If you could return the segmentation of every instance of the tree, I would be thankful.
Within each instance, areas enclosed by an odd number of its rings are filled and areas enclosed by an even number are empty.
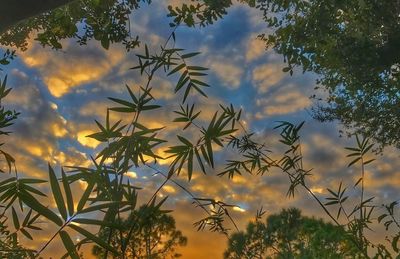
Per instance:
[[[133,225],[134,229],[125,251],[123,255],[127,258],[137,258],[135,259],[146,258],[158,259],[165,258],[176,258],[182,256],[175,251],[177,247],[186,245],[188,239],[178,230],[176,230],[175,221],[173,217],[162,212],[159,208],[149,207],[144,205],[130,214],[128,218],[120,222],[118,227],[123,229],[122,234],[123,236],[127,236],[129,230]],[[113,247],[120,251],[121,244],[115,235],[121,234],[116,231],[112,232],[111,242]],[[93,249],[93,254],[102,259],[104,255],[104,249],[96,245]],[[107,228],[100,233],[100,237],[106,241],[110,234],[111,228]],[[122,255],[113,255],[114,258],[120,258]]]
[[[353,258],[357,254],[357,250],[352,243],[345,239],[346,231],[342,228],[325,222],[320,219],[311,218],[302,216],[300,210],[293,208],[288,209],[284,209],[278,214],[271,215],[266,219],[266,223],[263,223],[258,220],[248,223],[246,232],[241,232],[232,234],[229,239],[228,247],[224,254],[224,258],[230,259],[247,258],[340,258]]]
[[[231,234],[228,241],[228,248],[224,254],[224,258],[235,259],[243,259],[241,258],[252,259],[263,258],[263,256],[268,247],[265,237],[265,224],[257,220],[258,221],[253,222],[249,222],[246,228],[246,231],[241,231]]]
[[[400,1],[385,1],[373,0],[351,1],[320,0],[314,1],[292,0],[288,1],[276,0],[259,0],[257,7],[264,12],[264,19],[269,27],[275,31],[271,34],[265,34],[261,35],[267,46],[282,54],[288,66],[282,71],[293,73],[295,67],[299,67],[304,71],[314,72],[318,75],[317,88],[325,89],[328,97],[323,99],[327,102],[318,104],[314,109],[314,117],[322,121],[338,120],[352,133],[356,132],[371,137],[382,146],[394,145],[400,148],[400,136],[399,132],[400,120],[400,70],[399,66],[400,56],[398,49],[400,43],[399,24],[400,6]],[[321,100],[318,96],[314,95],[317,100]]]

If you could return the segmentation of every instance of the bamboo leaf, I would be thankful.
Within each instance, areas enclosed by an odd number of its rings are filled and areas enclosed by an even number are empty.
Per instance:
[[[77,212],[80,212],[82,210],[86,203],[94,187],[94,182],[89,182],[89,183],[84,193],[83,193],[81,198],[77,206]]]
[[[181,64],[177,66],[171,71],[166,75],[169,76],[177,72],[186,66],[185,65],[183,62],[182,64]]]
[[[103,240],[100,237],[96,236],[88,231],[76,225],[72,224],[68,225],[68,226],[95,243],[100,246],[107,250],[111,251],[116,254],[119,254],[117,250],[108,244]]]
[[[74,204],[72,195],[70,185],[63,169],[62,170],[62,180],[64,189],[67,202],[67,204],[69,216],[72,216],[74,213]]]
[[[24,236],[31,240],[33,240],[33,238],[28,231],[27,231],[23,228],[21,228],[20,231]]]
[[[49,163],[48,168],[49,166],[49,175],[51,188],[58,210],[65,221],[67,218],[67,213],[64,201],[59,184],[56,176],[54,171],[50,165]]]
[[[182,59],[185,59],[193,57],[198,55],[202,53],[200,52],[194,52],[192,53],[188,53],[181,56]]]
[[[77,252],[74,244],[67,232],[62,230],[62,231],[59,232],[59,234],[66,249],[67,249],[69,256],[73,259],[78,259],[80,258]]]
[[[19,220],[16,212],[13,206],[12,208],[12,213],[13,223],[16,230],[19,230],[20,226]]]
[[[36,211],[41,215],[47,218],[56,224],[60,226],[63,224],[62,220],[52,211],[48,208],[44,206],[39,202],[31,195],[26,192],[22,192],[19,194],[20,198],[27,206]]]

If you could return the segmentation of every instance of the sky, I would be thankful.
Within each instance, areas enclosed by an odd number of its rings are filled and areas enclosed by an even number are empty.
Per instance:
[[[193,59],[194,64],[210,68],[207,82],[212,86],[207,90],[208,98],[192,94],[191,99],[201,113],[200,122],[205,124],[218,108],[218,104],[231,104],[243,110],[242,119],[248,130],[255,132],[258,140],[265,143],[272,150],[280,150],[278,144],[278,132],[273,129],[281,119],[296,123],[306,121],[301,134],[305,167],[313,170],[308,183],[319,198],[328,196],[326,188],[336,189],[341,180],[347,186],[350,194],[357,195],[359,191],[351,186],[360,176],[359,166],[348,168],[349,159],[345,147],[354,145],[354,139],[340,136],[341,126],[335,123],[322,123],[314,120],[309,113],[314,101],[308,98],[313,94],[325,95],[314,90],[316,76],[295,71],[293,76],[283,72],[283,57],[271,50],[266,50],[263,42],[257,39],[257,35],[268,31],[260,13],[244,5],[235,4],[224,18],[212,25],[202,28],[179,27],[176,32],[176,46],[190,52],[199,50],[202,54]],[[32,34],[25,52],[17,52],[18,58],[4,69],[1,76],[8,75],[8,86],[14,88],[4,104],[22,113],[12,128],[13,133],[6,141],[6,149],[16,158],[18,170],[22,175],[43,178],[47,178],[47,162],[56,168],[63,166],[90,166],[89,158],[101,148],[95,140],[85,137],[96,130],[95,120],[104,121],[106,109],[113,105],[106,97],[124,98],[126,94],[126,84],[132,87],[143,85],[144,79],[136,72],[128,69],[138,64],[135,55],[143,50],[143,46],[128,53],[121,44],[111,45],[109,50],[103,49],[98,42],[92,41],[86,46],[80,46],[72,39],[62,41],[63,49],[58,51],[40,46]],[[185,175],[174,178],[198,197],[209,197],[239,206],[233,209],[232,215],[242,231],[261,207],[269,214],[278,213],[282,208],[299,207],[305,215],[326,218],[323,212],[304,190],[299,189],[293,199],[286,196],[289,185],[288,179],[279,171],[272,171],[264,175],[244,175],[231,178],[216,176],[224,167],[224,159],[236,156],[229,152],[217,151],[218,160],[215,170],[204,176],[197,167],[192,181],[188,182]],[[193,206],[187,194],[173,183],[169,183],[159,193],[160,197],[169,196],[165,207],[172,210],[178,227],[188,238],[188,245],[180,250],[184,258],[221,258],[227,242],[226,236],[217,233],[197,232],[192,224],[203,217],[201,210]],[[366,170],[366,196],[376,196],[376,203],[390,202],[399,198],[398,188],[400,181],[398,177],[400,162],[398,150],[388,147]],[[167,126],[160,135],[169,140],[171,145],[177,143],[176,134],[182,134],[182,124],[172,122],[175,116],[173,110],[178,109],[181,97],[173,92],[177,78],[167,77],[160,72],[153,81],[154,97],[164,107],[155,113],[150,113],[143,117],[143,123],[152,127]],[[138,35],[142,43],[147,43],[151,51],[163,44],[171,31],[168,25],[167,10],[168,1],[155,1],[149,6],[143,6],[131,15],[131,34]],[[136,186],[144,187],[138,194],[144,200],[162,183],[163,178],[144,168],[134,168],[129,174]],[[59,256],[60,244],[57,240],[46,249],[44,256]],[[44,243],[47,234],[28,244],[36,247]],[[77,194],[85,186],[75,186]],[[111,119],[119,119],[120,114],[113,114]],[[51,226],[45,227],[47,233],[52,233]],[[44,184],[43,189],[48,192],[49,187]],[[85,252],[85,257],[90,258],[90,254]]]

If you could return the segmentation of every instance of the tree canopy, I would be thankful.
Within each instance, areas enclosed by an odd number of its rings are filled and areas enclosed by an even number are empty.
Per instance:
[[[124,253],[125,258],[133,258],[137,259],[144,258],[160,259],[165,258],[176,258],[182,256],[175,250],[180,246],[185,246],[187,242],[187,238],[180,231],[176,229],[174,218],[162,211],[158,208],[144,205],[131,213],[129,217],[118,222],[118,228],[123,229],[122,233],[116,231],[112,228],[106,228],[98,235],[107,242],[108,236],[111,235],[110,241],[112,246],[119,250],[121,250],[122,245],[117,237],[119,235],[127,236],[130,229],[133,227],[133,232],[130,239],[127,242],[127,248]],[[106,250],[96,245],[93,249],[93,254],[99,258],[104,258],[105,251]],[[113,258],[121,258],[121,255],[113,255]]]
[[[151,2],[147,0],[141,0],[117,1],[113,0],[101,1],[89,0],[91,1],[73,1],[63,6],[45,11],[34,16],[26,18],[1,32],[0,39],[0,44],[13,48],[18,48],[24,50],[27,48],[27,39],[31,36],[36,36],[35,40],[39,41],[43,46],[49,46],[56,49],[62,49],[61,40],[64,39],[75,38],[79,44],[83,45],[92,39],[99,41],[106,50],[113,43],[120,43],[124,44],[127,50],[134,48],[139,44],[138,38],[131,33],[129,25],[130,15],[135,9],[139,8],[141,2]],[[7,10],[7,5],[3,7]]]
[[[297,66],[304,71],[309,71],[318,74],[317,87],[326,90],[326,94],[314,94],[315,99],[322,101],[314,109],[314,117],[322,121],[338,120],[352,132],[361,133],[372,138],[382,146],[393,145],[400,147],[400,79],[400,53],[398,49],[400,42],[400,5],[398,1],[382,1],[376,0],[346,1],[324,0],[313,1],[293,0],[289,1],[275,0],[260,0],[258,6],[264,13],[264,18],[268,26],[275,31],[271,34],[264,34],[260,37],[265,40],[267,46],[272,48],[283,56],[288,65],[283,71],[292,73]]]
[[[357,251],[353,244],[345,238],[346,232],[343,228],[325,222],[320,219],[311,218],[302,216],[300,210],[293,208],[284,209],[278,214],[273,214],[268,216],[265,223],[261,222],[259,218],[254,222],[248,223],[246,231],[234,233],[230,236],[227,249],[224,254],[224,258],[228,259],[251,258],[349,258],[353,258],[357,255]]]

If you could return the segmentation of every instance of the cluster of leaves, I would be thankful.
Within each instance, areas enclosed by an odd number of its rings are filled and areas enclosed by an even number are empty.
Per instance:
[[[2,81],[0,78],[0,136],[6,136],[10,134],[11,133],[5,129],[9,127],[14,124],[14,122],[19,114],[19,113],[13,110],[9,110],[4,107],[2,103],[2,100],[10,93],[11,89],[6,87],[7,81],[7,77],[6,75]],[[8,166],[8,170],[10,171],[12,166],[13,165],[15,161],[13,157],[2,149],[0,149],[0,154],[5,160]],[[0,172],[4,172],[5,171],[1,168],[0,167]],[[0,147],[4,145],[4,143],[0,143]]]
[[[104,48],[108,49],[111,43],[123,43],[127,50],[133,49],[139,45],[139,41],[138,37],[132,37],[129,24],[130,15],[132,11],[139,8],[141,2],[150,3],[151,1],[145,0],[105,1],[88,0],[90,1],[73,1],[67,5],[46,12],[16,23],[13,27],[1,32],[0,39],[0,43],[5,46],[15,47],[24,50],[28,47],[27,40],[31,32],[37,32],[37,40],[44,46],[49,46],[55,49],[62,49],[61,40],[68,38],[76,38],[78,43],[83,45],[92,39],[99,41]]]
[[[399,20],[400,8],[392,3],[374,0],[348,1],[320,0],[316,1],[290,0],[259,0],[256,7],[264,12],[264,19],[268,27],[274,32],[261,35],[267,46],[282,54],[288,66],[282,71],[292,73],[296,67],[319,74],[317,88],[325,88],[328,98],[314,108],[314,116],[321,121],[338,120],[347,127],[348,132],[362,134],[371,137],[382,146],[393,144],[400,148],[399,119],[400,105],[399,64],[400,58],[397,47],[400,43],[399,30]],[[316,95],[312,97],[319,99]]]
[[[40,214],[32,214],[32,209],[30,209],[21,222],[19,219],[17,213],[14,207],[12,207],[13,202],[18,198],[19,205],[21,210],[23,209],[22,199],[29,199],[30,193],[43,194],[38,190],[29,185],[43,182],[37,179],[17,179],[16,177],[12,177],[1,182],[0,183],[0,202],[2,210],[0,214],[0,257],[7,257],[11,255],[18,257],[32,257],[34,250],[26,249],[19,244],[18,235],[20,233],[31,240],[32,237],[28,230],[41,230],[35,224]],[[0,136],[8,136],[11,132],[5,129],[12,125],[19,114],[18,112],[9,110],[4,107],[2,102],[6,96],[10,93],[11,89],[6,87],[7,81],[7,76],[5,76],[3,80],[0,80]],[[3,147],[0,151],[1,156],[4,158],[5,164],[1,164],[0,173],[10,172],[15,166],[15,160],[12,155],[3,150]],[[9,63],[9,59],[13,59],[14,52],[7,51],[1,64],[6,65]],[[11,213],[14,229],[13,231],[7,224],[9,219],[6,213],[11,208]],[[6,143],[0,143],[1,147]]]
[[[16,55],[15,52],[16,52],[15,50],[11,50],[7,49],[3,54],[3,56],[0,60],[0,65],[7,65],[14,59]],[[0,71],[2,70],[0,67]]]
[[[168,17],[173,17],[173,22],[169,23],[171,27],[175,27],[178,24],[185,24],[190,27],[194,27],[197,25],[203,27],[210,25],[217,21],[219,19],[223,18],[223,16],[227,14],[227,9],[233,5],[233,1],[231,0],[214,1],[206,0],[194,0],[193,3],[188,4],[184,3],[180,6],[176,6],[170,5],[168,7],[169,12]],[[256,7],[256,0],[239,0],[240,3],[245,3],[252,7]]]

